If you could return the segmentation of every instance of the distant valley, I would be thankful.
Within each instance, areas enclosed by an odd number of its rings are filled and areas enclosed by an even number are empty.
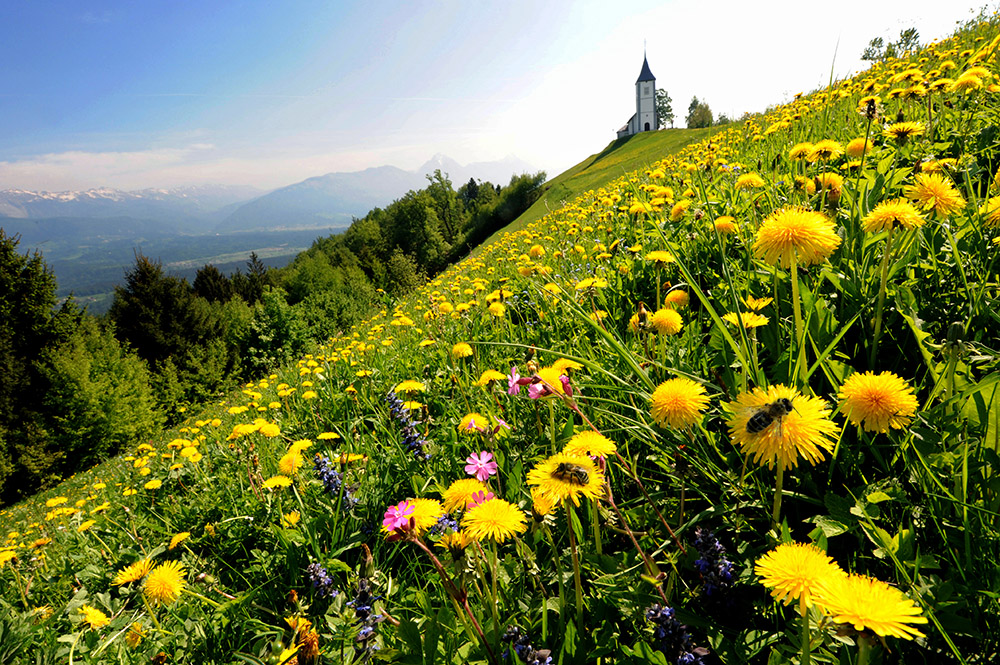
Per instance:
[[[416,171],[407,171],[388,165],[360,171],[329,173],[268,192],[245,186],[212,185],[130,191],[102,188],[83,191],[45,192],[12,189],[0,190],[0,226],[7,235],[20,235],[20,251],[39,250],[57,277],[59,296],[74,295],[96,313],[106,310],[115,285],[121,282],[137,251],[162,262],[169,273],[192,279],[197,269],[210,262],[228,274],[243,266],[252,251],[268,265],[281,268],[319,237],[341,231],[373,208],[385,206],[407,192],[427,186],[426,176],[438,169],[449,176],[456,188],[471,178],[505,186],[512,175],[532,171],[532,167],[512,156],[497,161],[461,165],[443,155],[436,155]]]

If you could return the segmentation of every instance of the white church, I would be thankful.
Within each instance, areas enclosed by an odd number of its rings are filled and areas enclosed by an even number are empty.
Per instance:
[[[656,131],[658,126],[658,120],[656,112],[655,95],[655,78],[651,72],[644,53],[644,59],[640,74],[636,82],[636,112],[623,127],[617,131],[617,138],[622,138],[646,131]]]

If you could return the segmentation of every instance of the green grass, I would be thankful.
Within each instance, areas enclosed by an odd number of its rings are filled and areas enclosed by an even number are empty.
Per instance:
[[[542,196],[526,211],[510,224],[487,239],[481,247],[492,243],[506,233],[513,233],[551,212],[558,210],[588,190],[596,189],[629,172],[644,169],[654,162],[678,151],[690,144],[718,131],[719,127],[703,129],[672,129],[643,133],[612,141],[600,152],[592,155],[544,184]]]

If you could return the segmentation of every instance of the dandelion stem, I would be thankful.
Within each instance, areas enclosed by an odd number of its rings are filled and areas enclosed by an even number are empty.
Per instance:
[[[154,611],[150,606],[147,598],[144,592],[140,595],[146,608],[148,614],[152,620],[155,626],[158,631],[162,631],[162,629]]]
[[[446,591],[455,601],[461,603],[473,625],[478,636],[486,651],[490,662],[494,665],[500,665],[491,646],[487,640],[478,621],[475,617],[468,603],[468,595],[457,587],[438,558],[419,537],[414,536],[411,541],[425,552],[440,575]]]
[[[803,357],[805,352],[802,317],[799,290],[797,260],[795,253],[793,251],[791,261],[791,282],[793,307],[795,330],[795,343],[793,347],[795,350],[795,365],[797,373],[801,375],[803,389],[805,389],[806,375],[807,368]]]
[[[870,657],[870,653],[872,644],[866,635],[860,635],[857,641],[858,649],[858,657],[855,665],[867,665]]]
[[[595,548],[597,554],[603,554],[602,541],[600,529],[599,510],[599,506],[597,501],[590,501],[592,526]]]
[[[554,405],[551,400],[547,400],[548,409],[549,409],[550,422],[551,438],[552,454],[557,453],[557,443],[555,414]]]
[[[782,499],[783,487],[784,464],[780,462],[777,467],[776,484],[772,514],[772,520],[776,528],[779,524],[779,520]]]
[[[808,665],[811,661],[811,648],[810,625],[808,611],[800,601],[801,636],[800,653],[800,657],[799,661],[800,665]]]
[[[580,566],[575,533],[574,522],[576,522],[576,516],[572,507],[568,502],[564,502],[567,513],[567,522],[574,575],[575,595],[577,614],[579,618],[583,618],[582,578],[581,577]]]
[[[891,244],[895,227],[891,227],[889,231],[886,239],[880,275],[880,287],[876,309],[875,323],[873,340],[869,363],[870,368],[874,368],[875,360],[877,356],[881,333],[883,314],[886,296],[887,285],[888,267],[891,255]]]

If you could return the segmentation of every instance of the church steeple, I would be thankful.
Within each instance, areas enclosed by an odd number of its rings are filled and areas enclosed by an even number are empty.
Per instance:
[[[644,52],[644,59],[641,71],[636,83],[647,81],[655,81],[655,76],[651,72]]]

